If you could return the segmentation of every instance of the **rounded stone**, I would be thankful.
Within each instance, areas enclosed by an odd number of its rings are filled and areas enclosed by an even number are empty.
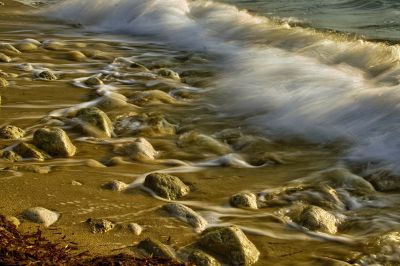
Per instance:
[[[121,181],[115,180],[112,181],[107,183],[102,186],[105,190],[106,189],[114,191],[118,191],[119,192],[125,190],[128,186],[129,185]]]
[[[53,156],[71,157],[71,156],[75,155],[76,151],[76,147],[72,143],[65,131],[59,128],[42,128],[35,131],[33,137],[33,144],[44,151]]]
[[[49,80],[49,81],[53,80],[57,80],[57,76],[52,72],[48,70],[43,70],[45,71],[42,71],[36,74],[36,77],[43,80]]]
[[[337,226],[338,220],[334,215],[327,211],[317,206],[307,206],[302,212],[299,217],[297,222],[308,229],[314,231],[318,231],[333,234],[337,233]]]
[[[257,203],[257,199],[255,194],[248,192],[241,192],[232,196],[229,201],[231,206],[239,208],[258,209]]]
[[[111,137],[113,130],[112,122],[111,121],[105,112],[95,107],[90,107],[81,109],[77,112],[76,117],[82,122],[81,124],[82,128],[85,133],[95,137]]]
[[[153,173],[148,175],[147,175],[144,181],[144,186],[150,189],[154,192],[159,196],[171,200],[175,200],[188,194],[191,189],[181,181],[178,177],[166,174],[160,173]]]
[[[171,203],[164,205],[162,208],[166,211],[172,216],[190,225],[195,228],[197,232],[203,231],[206,227],[208,223],[207,222],[203,217],[190,208],[182,204],[178,203]]]
[[[0,128],[0,138],[7,139],[19,139],[24,137],[25,133],[25,131],[18,127],[11,125],[7,125]]]
[[[22,217],[25,219],[29,220],[36,223],[42,224],[47,227],[53,224],[58,220],[60,215],[57,213],[49,210],[42,207],[34,207],[26,210],[22,213]]]
[[[219,266],[221,265],[215,258],[208,254],[202,251],[198,250],[194,250],[188,257],[189,263],[191,263],[197,266]]]
[[[139,224],[135,223],[131,223],[128,225],[128,229],[133,233],[138,236],[142,233],[143,229]]]

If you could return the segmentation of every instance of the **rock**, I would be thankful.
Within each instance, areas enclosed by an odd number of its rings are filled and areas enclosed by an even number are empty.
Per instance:
[[[11,58],[6,55],[2,53],[0,53],[0,62],[7,63],[11,62]]]
[[[213,257],[202,251],[198,250],[194,250],[188,257],[189,263],[191,263],[197,266],[220,266],[221,264]]]
[[[23,158],[19,155],[13,151],[7,150],[5,151],[3,151],[1,155],[2,158],[9,161],[14,162],[22,161]]]
[[[229,226],[231,227],[214,228],[206,231],[202,237],[199,240],[198,244],[204,249],[212,253],[222,257],[231,265],[251,265],[258,261],[260,253],[253,243],[248,239],[241,229],[235,226]]]
[[[19,227],[20,223],[19,219],[13,216],[7,216],[5,217],[6,221],[7,221],[12,224],[17,228]]]
[[[191,189],[186,185],[177,177],[171,175],[159,173],[153,173],[148,175],[147,175],[144,181],[144,186],[151,189],[153,191],[159,196],[171,200],[175,200],[184,196],[188,194]]]
[[[8,81],[4,78],[2,77],[0,77],[0,87],[7,87],[9,85]]]
[[[136,70],[145,71],[149,71],[146,67],[140,64],[135,62],[131,62],[129,66],[131,68]]]
[[[64,50],[65,48],[65,43],[59,42],[57,41],[47,40],[43,42],[43,46],[45,49],[57,51]]]
[[[114,191],[118,191],[119,192],[125,190],[128,186],[129,185],[125,183],[117,180],[113,180],[113,181],[107,183],[102,186],[103,188]]]
[[[83,184],[77,181],[73,180],[71,181],[71,185],[76,186],[82,186]]]
[[[185,148],[186,147],[200,149],[204,150],[206,152],[211,152],[216,154],[223,155],[231,152],[231,151],[230,147],[209,136],[192,131],[183,134],[179,137],[178,141],[178,145],[181,147]]]
[[[48,70],[43,70],[43,71],[36,73],[36,77],[43,80],[47,80],[49,81],[53,80],[57,80],[57,76],[52,72]]]
[[[129,156],[131,159],[136,160],[143,161],[154,160],[157,155],[157,152],[153,147],[146,139],[142,138],[137,138],[134,142],[130,143],[117,147],[114,151],[119,154]]]
[[[42,128],[35,131],[33,137],[33,144],[39,148],[43,150],[52,156],[71,157],[76,153],[76,147],[72,143],[65,131],[59,128]]]
[[[24,158],[35,159],[41,161],[46,160],[44,159],[49,159],[52,157],[43,151],[42,151],[35,146],[31,144],[22,142],[20,143],[14,147],[14,152],[16,152],[16,153]]]
[[[376,190],[383,192],[396,191],[400,190],[400,176],[392,175],[394,174],[390,171],[386,171],[382,170],[374,173],[366,177],[366,181],[367,180],[373,185]]]
[[[46,174],[50,172],[51,168],[48,166],[30,165],[21,165],[19,166],[13,167],[14,169],[18,171],[31,172],[41,174]]]
[[[248,192],[241,192],[232,196],[229,201],[231,206],[239,208],[243,208],[256,209],[258,208],[257,203],[257,199],[255,194]]]
[[[67,56],[67,59],[74,61],[79,61],[77,62],[84,61],[87,57],[82,52],[78,51],[69,51],[66,56]]]
[[[115,224],[112,222],[108,220],[104,219],[93,219],[91,218],[86,221],[89,224],[91,232],[94,233],[103,233],[107,232],[111,230],[115,227]]]
[[[302,212],[296,222],[310,230],[333,234],[337,233],[337,226],[338,220],[334,215],[327,211],[319,207],[315,206],[307,206]]]
[[[154,239],[148,238],[139,243],[137,247],[147,253],[147,255],[160,258],[173,259],[175,259],[175,255],[171,248],[166,245],[163,244],[159,241]]]
[[[4,53],[8,55],[12,55],[21,54],[21,52],[13,46],[14,45],[4,43],[0,43],[0,52]]]
[[[42,224],[47,227],[53,224],[58,220],[60,215],[57,213],[49,210],[42,207],[34,207],[26,210],[22,213],[22,217],[33,222]]]
[[[103,84],[102,80],[101,80],[97,77],[90,77],[84,81],[84,84],[88,86],[99,86]]]
[[[31,43],[37,46],[40,46],[41,44],[41,42],[35,39],[29,38],[25,38],[27,39],[22,40],[22,42],[27,43]]]
[[[35,44],[31,42],[21,41],[23,42],[18,43],[15,45],[18,50],[21,51],[26,52],[33,51],[39,48],[38,47],[36,44]]]
[[[169,214],[190,225],[196,229],[196,231],[203,231],[206,227],[208,223],[205,219],[193,210],[190,208],[182,204],[178,203],[171,203],[164,205],[162,208],[169,213]]]
[[[128,229],[136,235],[138,236],[142,233],[143,229],[139,224],[135,223],[131,223],[128,225]]]
[[[160,90],[150,90],[146,91],[136,91],[132,92],[128,95],[131,102],[136,105],[141,106],[145,106],[151,104],[172,104],[177,103],[177,100],[173,97],[167,93],[164,92]]]
[[[0,128],[0,138],[7,139],[19,139],[24,137],[25,133],[25,131],[18,127],[11,125],[7,125]]]
[[[115,133],[120,136],[130,136],[134,135],[149,136],[164,136],[175,135],[177,126],[174,125],[167,121],[162,115],[156,114],[129,114],[116,117],[114,125],[115,129]]]
[[[162,77],[167,78],[173,79],[176,80],[180,80],[180,78],[179,74],[169,69],[165,68],[161,68],[156,71],[156,74]]]
[[[82,121],[82,128],[85,133],[95,137],[111,137],[113,130],[112,122],[111,121],[105,112],[95,107],[89,107],[81,109],[77,112],[76,117]]]

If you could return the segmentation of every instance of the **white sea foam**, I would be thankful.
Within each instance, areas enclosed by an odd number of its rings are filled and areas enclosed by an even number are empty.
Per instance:
[[[210,1],[162,0],[100,0],[86,1],[70,0],[54,6],[44,14],[82,24],[89,30],[147,36],[175,47],[206,52],[217,56],[222,69],[215,89],[210,94],[210,101],[221,107],[220,111],[231,116],[247,117],[244,122],[272,136],[300,135],[314,142],[321,142],[344,138],[355,144],[349,154],[351,159],[382,161],[386,164],[395,165],[400,157],[400,103],[399,80],[400,72],[399,61],[400,57],[399,46],[390,46],[380,43],[346,40],[341,37],[315,32],[309,29],[293,28],[287,25],[278,25],[266,18],[252,15],[233,6],[215,3]],[[400,171],[400,167],[394,166],[394,170]]]

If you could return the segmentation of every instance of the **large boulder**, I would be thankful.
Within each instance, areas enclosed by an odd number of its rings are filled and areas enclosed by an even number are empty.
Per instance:
[[[260,253],[253,243],[248,239],[241,229],[236,226],[228,226],[230,227],[214,228],[206,231],[203,235],[199,240],[198,244],[204,249],[212,253],[222,257],[231,265],[251,265],[258,261]]]
[[[45,152],[39,149],[34,145],[28,143],[22,142],[21,142],[14,147],[14,152],[21,156],[22,157],[28,159],[35,159],[41,161],[52,158],[51,157],[51,156]]]
[[[147,175],[144,181],[144,186],[150,189],[154,192],[159,196],[171,200],[175,200],[188,194],[191,189],[181,181],[178,177],[166,174],[160,173],[153,173],[148,175]]]
[[[81,124],[82,128],[85,133],[95,137],[111,137],[113,130],[112,122],[109,118],[106,113],[99,109],[95,107],[89,107],[81,109],[77,112],[76,117],[82,122]]]
[[[333,234],[337,233],[337,226],[339,222],[335,215],[317,206],[309,206],[304,208],[296,222],[310,230]]]
[[[49,210],[42,207],[34,207],[26,210],[21,214],[22,218],[29,220],[36,223],[42,224],[47,227],[53,224],[58,220],[60,215],[57,213]]]
[[[156,257],[161,258],[171,259],[175,259],[176,257],[172,249],[166,245],[163,244],[159,241],[154,239],[148,238],[139,243],[137,247],[145,252],[147,255]]]
[[[153,147],[146,139],[142,138],[137,138],[134,142],[123,145],[115,148],[115,152],[122,155],[129,156],[131,159],[141,161],[146,161],[153,160],[157,157],[157,152]]]
[[[203,217],[190,208],[182,204],[178,203],[169,203],[165,205],[162,208],[166,211],[172,216],[190,225],[195,228],[196,231],[203,231],[206,227],[208,223],[207,222]]]
[[[76,147],[72,143],[65,131],[59,128],[42,128],[35,131],[33,137],[33,144],[44,151],[53,156],[70,157],[74,155],[76,151]]]
[[[0,138],[7,139],[17,139],[21,138],[25,135],[25,131],[18,127],[11,125],[7,125],[0,128]]]
[[[229,201],[231,206],[239,208],[255,209],[259,208],[257,206],[257,199],[255,194],[248,192],[241,192],[231,196],[231,197]]]

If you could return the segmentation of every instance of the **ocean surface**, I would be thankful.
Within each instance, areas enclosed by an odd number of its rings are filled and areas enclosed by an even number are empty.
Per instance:
[[[367,42],[361,35],[376,39],[388,36],[395,37],[396,5],[394,1],[282,1],[233,1],[228,4],[206,1],[167,0],[163,1],[114,0],[110,1],[99,0],[87,2],[69,0],[45,10],[47,16],[81,24],[90,31],[145,36],[175,48],[202,52],[218,56],[219,79],[210,95],[210,102],[218,107],[222,115],[242,117],[244,126],[253,127],[269,136],[299,136],[315,143],[323,143],[341,140],[352,144],[347,156],[352,160],[371,161],[382,167],[388,167],[397,172],[397,162],[400,157],[400,129],[396,126],[400,123],[399,97],[399,45],[389,45],[384,42]],[[320,28],[359,33],[359,37],[335,32],[315,30]],[[381,29],[373,31],[372,24]],[[300,21],[299,26],[289,21]]]

